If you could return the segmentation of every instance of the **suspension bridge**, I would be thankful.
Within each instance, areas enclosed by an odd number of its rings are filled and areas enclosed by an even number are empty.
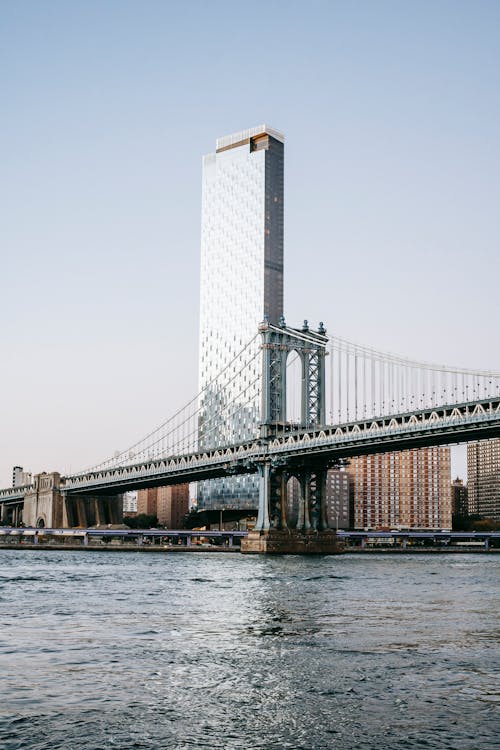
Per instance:
[[[198,394],[172,416],[127,449],[84,471],[63,477],[46,490],[57,490],[68,509],[72,499],[90,496],[104,498],[135,489],[245,474],[259,474],[259,509],[256,531],[289,530],[286,507],[286,483],[292,475],[300,481],[301,499],[296,528],[301,531],[326,531],[325,488],[327,469],[349,456],[484,439],[500,436],[500,373],[421,362],[364,346],[327,333],[322,323],[313,331],[305,320],[301,328],[288,327],[283,317],[277,326],[265,319],[254,336]],[[0,503],[4,510],[41,493],[36,484],[0,490]]]

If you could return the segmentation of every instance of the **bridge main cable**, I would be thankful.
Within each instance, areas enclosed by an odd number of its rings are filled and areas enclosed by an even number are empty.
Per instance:
[[[241,360],[248,351],[252,356],[244,362],[238,370],[234,372],[230,378],[223,383],[224,388],[236,379],[261,352],[252,352],[252,346],[261,334],[256,333],[238,353],[188,402],[160,425],[145,436],[111,458],[82,471],[71,474],[76,476],[98,471],[105,468],[117,467],[137,460],[138,456],[146,453],[172,436],[177,436],[169,447],[177,449],[185,444],[188,437],[199,436],[199,428],[197,427],[181,436],[179,431],[199,415],[201,407],[200,405],[203,395],[215,386],[238,360]],[[256,384],[257,378],[234,397],[233,401],[248,390],[250,386]],[[220,417],[224,409],[231,405],[232,402],[223,407],[220,414],[213,415],[212,419]],[[197,408],[186,416],[186,412],[196,404]],[[161,431],[170,426],[171,429],[157,437]],[[144,459],[147,460],[147,456],[143,455]]]
[[[500,373],[487,370],[477,370],[419,361],[357,344],[338,336],[331,336],[328,346],[330,357],[329,411],[331,424],[410,411],[419,408],[462,403],[475,399],[498,396],[500,392]]]

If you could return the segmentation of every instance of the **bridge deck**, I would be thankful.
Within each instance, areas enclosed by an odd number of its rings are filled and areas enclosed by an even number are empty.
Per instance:
[[[193,454],[158,458],[137,464],[99,469],[61,478],[61,489],[65,494],[92,495],[116,494],[135,489],[197,481],[212,478],[257,472],[260,463],[267,461],[285,462],[291,465],[319,462],[326,463],[357,455],[473,441],[500,436],[500,398],[489,398],[467,403],[447,405],[394,415],[308,430],[288,431],[267,440],[236,445]],[[0,504],[22,500],[22,492],[31,488],[10,488],[0,491]]]

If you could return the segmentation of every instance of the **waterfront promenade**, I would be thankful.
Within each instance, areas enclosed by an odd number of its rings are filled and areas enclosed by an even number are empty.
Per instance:
[[[155,552],[202,552],[207,551],[240,552],[242,540],[246,538],[248,531],[232,530],[194,530],[105,528],[73,529],[45,529],[0,527],[0,549],[29,548],[37,549],[110,550]],[[387,531],[357,530],[351,531],[337,530],[337,537],[341,552],[392,552],[407,553],[456,552],[500,552],[500,531],[484,531],[454,532],[441,530]]]

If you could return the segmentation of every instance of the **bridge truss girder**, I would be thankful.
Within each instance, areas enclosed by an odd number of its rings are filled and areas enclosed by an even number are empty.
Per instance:
[[[500,396],[467,403],[445,405],[392,416],[341,424],[295,434],[285,434],[278,437],[186,456],[178,456],[108,469],[103,469],[61,478],[61,490],[67,495],[107,495],[145,487],[169,485],[237,474],[254,473],[264,461],[273,462],[273,468],[278,467],[277,460],[282,461],[281,468],[288,465],[295,476],[302,470],[306,461],[310,467],[327,467],[341,459],[365,454],[474,441],[500,437]],[[0,506],[24,502],[24,497],[34,486],[0,489]]]

